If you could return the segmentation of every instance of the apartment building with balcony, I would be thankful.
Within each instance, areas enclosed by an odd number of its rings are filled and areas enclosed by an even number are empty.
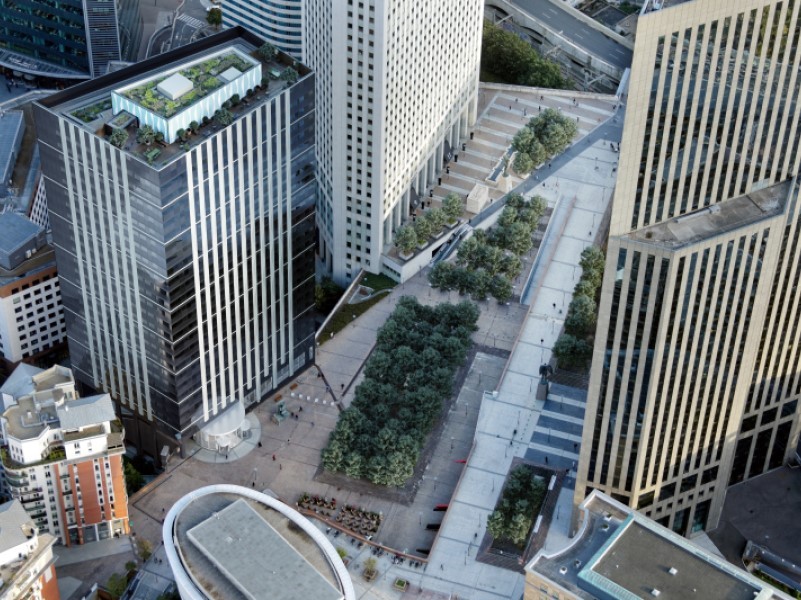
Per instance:
[[[0,505],[0,587],[0,600],[59,600],[60,596],[54,564],[56,559],[51,550],[56,541],[54,536],[40,533],[21,503],[15,500]]]
[[[0,419],[5,446],[2,451],[5,493],[21,503],[39,531],[50,533],[66,545],[80,544],[123,534],[128,532],[127,496],[123,473],[124,433],[114,413],[113,404],[108,394],[78,398],[72,372],[60,365],[34,373],[26,380],[16,381],[14,389],[3,387],[4,410]],[[36,368],[25,365],[24,369],[29,373]]]

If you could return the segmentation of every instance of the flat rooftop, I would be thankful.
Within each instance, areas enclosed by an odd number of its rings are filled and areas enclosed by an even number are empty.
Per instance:
[[[752,600],[761,588],[731,574],[709,560],[699,551],[693,552],[650,530],[633,521],[622,529],[604,555],[590,569],[611,582],[642,598],[652,597],[652,590],[659,590],[659,598],[666,600],[686,600],[690,598],[738,600]],[[671,574],[671,569],[675,569],[675,574]]]
[[[735,198],[635,231],[623,237],[669,248],[679,248],[683,246],[730,232],[782,214],[786,208],[788,196],[793,188],[790,180]]]
[[[279,512],[262,503],[244,498],[237,494],[220,492],[194,498],[177,516],[174,526],[176,544],[187,572],[208,595],[216,600],[239,600],[268,598],[278,600],[338,600],[344,596],[339,589],[336,574],[321,548],[305,533]]]
[[[344,596],[332,585],[244,499],[239,499],[187,532],[187,537],[246,597],[258,600],[301,598],[313,598],[317,600],[339,600]]]
[[[239,92],[240,102],[228,108],[234,121],[251,112],[294,84],[282,79],[280,75],[288,66],[297,71],[298,82],[311,73],[309,69],[281,51],[271,60],[265,60],[257,51],[265,41],[241,27],[234,27],[198,41],[91,80],[70,87],[38,101],[38,105],[108,141],[112,128],[123,129],[129,136],[120,149],[157,169],[164,167],[224,128],[209,114],[197,114],[192,117],[199,125],[197,132],[187,136],[185,141],[169,138],[165,133],[165,142],[148,144],[137,140],[136,121],[125,107],[115,115],[111,96],[121,98],[157,119],[179,120],[191,114],[216,92],[228,91],[225,77],[232,77],[231,67],[241,71],[240,77],[249,77],[253,69],[240,70],[235,66],[261,65],[262,79],[252,87],[252,97]],[[179,94],[183,89],[168,87],[168,92],[181,95],[174,101],[155,89],[175,72],[194,82],[193,90]],[[212,66],[208,61],[231,57]],[[119,122],[114,118],[121,114],[125,117]],[[204,116],[211,118],[207,124],[202,122]]]

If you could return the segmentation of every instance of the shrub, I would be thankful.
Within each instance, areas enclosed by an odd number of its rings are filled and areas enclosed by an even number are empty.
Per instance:
[[[583,367],[592,354],[592,347],[584,340],[567,333],[563,333],[557,340],[553,348],[553,352],[558,361],[560,366],[569,367]]]
[[[215,114],[215,118],[216,122],[222,126],[227,126],[231,124],[234,119],[233,115],[227,108],[223,108]]]
[[[417,219],[414,223],[414,229],[419,243],[422,244],[426,242],[433,232],[433,225],[429,219],[424,217],[422,217]]]
[[[155,135],[156,133],[152,127],[148,125],[143,125],[137,129],[137,142],[142,143],[149,145],[155,140]]]
[[[128,139],[129,135],[127,131],[123,129],[114,129],[111,134],[109,138],[109,142],[113,145],[120,148],[125,144]]]
[[[297,71],[291,67],[287,67],[280,73],[280,79],[286,82],[291,85],[297,81],[299,76]]]
[[[189,123],[188,128],[193,134],[196,134],[200,127],[198,121],[194,120]]]
[[[257,52],[262,59],[266,61],[270,61],[277,55],[278,51],[276,47],[269,43],[265,43],[258,48]]]
[[[188,137],[187,132],[185,129],[181,128],[182,129],[178,129],[176,133],[178,138],[182,141],[186,141]]]
[[[239,104],[241,101],[239,94],[235,94],[231,96],[230,101],[231,105],[235,106]]]

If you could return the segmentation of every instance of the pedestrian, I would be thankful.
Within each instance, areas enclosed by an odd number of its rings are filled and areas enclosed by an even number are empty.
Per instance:
[[[341,383],[341,391],[344,391],[345,385],[344,383]]]
[[[550,161],[548,165],[549,169],[552,168],[552,163],[551,165]]]
[[[315,425],[315,423],[313,422],[311,422],[311,426],[314,427]]]
[[[442,564],[441,563],[440,568],[443,572],[444,570],[444,565]]]
[[[579,118],[577,115],[576,120],[577,124],[579,122]]]
[[[279,463],[279,470],[282,470],[282,464]]]
[[[290,444],[291,440],[292,439],[288,438],[287,443],[288,444]]]
[[[259,441],[258,443],[258,447],[261,448],[262,446],[262,442]]]
[[[548,458],[549,457],[545,456],[545,464],[548,464]]]
[[[518,103],[518,98],[515,98],[515,103]]]
[[[272,460],[275,461],[276,461],[276,456],[274,453],[272,456]]]
[[[301,412],[303,411],[303,407],[301,405],[299,408],[300,413]]]
[[[255,488],[255,481],[253,481],[252,484],[252,488]]]

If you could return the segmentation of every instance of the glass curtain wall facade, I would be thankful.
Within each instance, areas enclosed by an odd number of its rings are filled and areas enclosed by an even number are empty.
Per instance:
[[[151,166],[141,157],[117,148],[68,116],[67,105],[101,89],[110,94],[109,80],[119,87],[132,80],[174,67],[176,54],[195,59],[199,47],[218,51],[226,40],[251,53],[262,40],[237,28],[48,98],[36,106],[37,127],[61,281],[72,365],[80,382],[111,394],[119,405],[131,442],[157,457],[164,445],[185,438],[236,401],[250,407],[314,361],[314,204],[316,192],[314,145],[314,75],[309,73],[273,96],[248,105],[248,112],[160,167]]]
[[[0,0],[0,50],[9,51],[0,57],[2,64],[10,69],[38,75],[65,78],[85,78],[104,74],[109,60],[120,60],[120,48],[117,21],[117,10],[114,0]]]
[[[646,15],[639,21],[602,293],[575,500],[577,506],[592,489],[600,489],[684,535],[717,526],[727,486],[780,465],[791,454],[799,431],[799,304],[798,211],[799,122],[801,6],[800,0],[695,0]]]
[[[303,8],[304,0],[226,0],[223,9],[223,24],[227,27],[240,25],[253,32],[281,50],[289,54],[301,62],[305,62],[303,31]]]

